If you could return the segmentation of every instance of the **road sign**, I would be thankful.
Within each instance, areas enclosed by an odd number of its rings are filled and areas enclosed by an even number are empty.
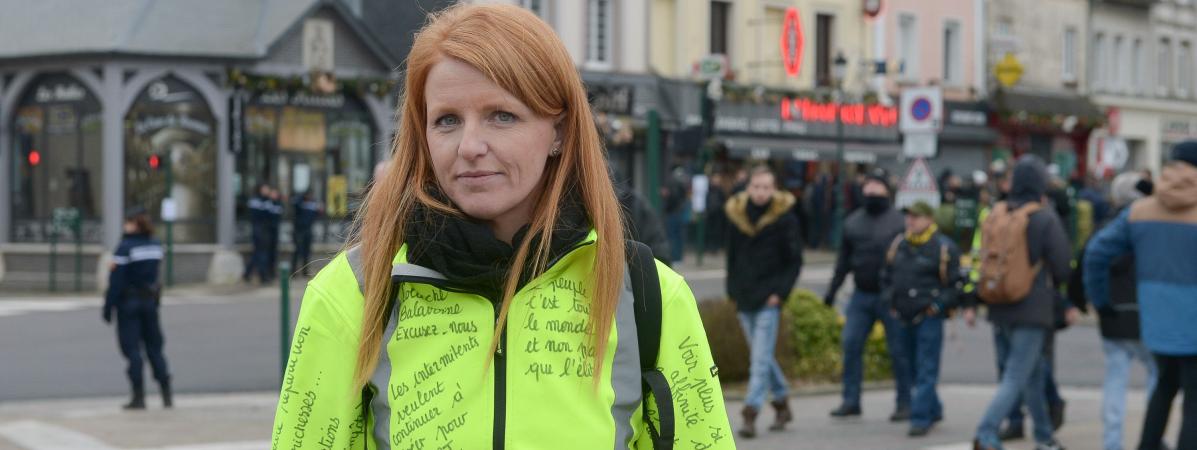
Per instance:
[[[791,7],[786,9],[780,40],[780,44],[783,62],[784,67],[788,76],[795,77],[799,75],[801,66],[804,44],[804,39],[799,12],[797,8]]]
[[[910,206],[919,201],[924,201],[934,208],[938,208],[940,201],[940,194],[934,177],[924,158],[920,158],[915,160],[906,174],[899,188],[896,198],[896,205],[899,209]]]
[[[939,133],[943,120],[943,111],[942,90],[938,87],[926,87],[924,88],[910,88],[903,90],[901,98],[901,110],[900,129],[902,133],[923,132]]]
[[[167,197],[162,199],[160,211],[161,219],[165,222],[173,222],[177,220],[178,216],[178,211],[177,204],[172,197]]]
[[[1117,137],[1106,137],[1101,148],[1101,164],[1116,171],[1121,170],[1126,164],[1129,158],[1129,149],[1125,139]]]
[[[1023,67],[1020,62],[1016,59],[1013,53],[1006,53],[1003,59],[995,66],[996,76],[1000,84],[1004,87],[1011,87],[1019,81],[1023,73]]]
[[[904,134],[903,139],[903,155],[909,158],[934,158],[937,154],[938,135],[930,132],[913,132]]]
[[[694,65],[695,73],[700,79],[707,80],[713,80],[722,79],[727,76],[729,65],[727,56],[722,54],[711,54],[702,58]]]

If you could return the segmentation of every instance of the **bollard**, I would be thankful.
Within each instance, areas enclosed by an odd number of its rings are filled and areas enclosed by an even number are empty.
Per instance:
[[[280,290],[280,352],[281,376],[285,376],[290,348],[290,309],[289,286],[289,276],[290,268],[288,262],[282,262],[279,268]]]

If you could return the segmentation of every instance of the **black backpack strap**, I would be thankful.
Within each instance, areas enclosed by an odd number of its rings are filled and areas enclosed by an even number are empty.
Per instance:
[[[628,240],[628,265],[634,301],[634,308],[642,377],[642,407],[643,419],[646,424],[656,450],[672,450],[675,433],[672,396],[666,377],[656,367],[661,337],[662,321],[662,299],[659,279],[656,267],[656,262],[649,247],[642,243]],[[658,431],[648,416],[648,393],[653,396],[657,408],[660,430]]]

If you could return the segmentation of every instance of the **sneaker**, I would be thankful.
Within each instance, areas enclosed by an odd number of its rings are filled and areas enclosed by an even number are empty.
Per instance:
[[[862,413],[860,406],[855,406],[841,405],[840,407],[830,412],[830,416],[838,418],[843,418],[855,416],[860,416]]]
[[[998,436],[1001,441],[1020,440],[1025,438],[1025,434],[1023,428],[1020,426],[1011,426],[1009,425],[999,431]]]
[[[908,421],[911,416],[911,411],[909,407],[903,407],[897,409],[890,417],[890,422],[901,422]]]
[[[1041,443],[1036,445],[1035,450],[1067,450],[1059,442],[1054,439],[1048,443]]]
[[[992,447],[986,446],[981,444],[979,440],[975,439],[974,438],[972,449],[975,450],[1000,450],[996,447]]]

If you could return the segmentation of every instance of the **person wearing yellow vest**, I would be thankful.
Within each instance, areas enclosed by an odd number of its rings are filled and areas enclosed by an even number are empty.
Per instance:
[[[390,164],[368,192],[346,248],[307,285],[283,381],[272,435],[274,449],[386,449],[390,448],[525,449],[602,449],[735,448],[720,385],[694,297],[682,278],[662,264],[632,266],[627,255],[649,256],[643,245],[625,243],[621,214],[581,79],[561,41],[544,21],[516,5],[462,5],[437,13],[417,35],[408,59],[399,126]],[[642,325],[641,298],[652,297],[659,290],[656,327]],[[637,342],[647,335],[657,335],[654,343]]]

